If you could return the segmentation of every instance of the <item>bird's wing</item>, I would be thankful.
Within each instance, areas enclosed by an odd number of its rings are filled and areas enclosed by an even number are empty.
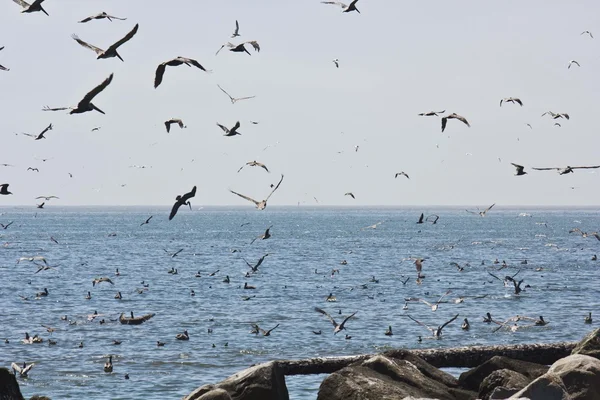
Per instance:
[[[243,97],[237,98],[234,100],[238,101],[242,100],[255,98],[257,96],[246,96],[248,97]]]
[[[237,20],[236,19],[236,23],[235,34],[238,34],[239,30],[239,24]]]
[[[0,66],[0,70],[9,71],[9,69],[1,65]]]
[[[500,281],[503,282],[503,280],[498,277],[490,272],[488,272],[488,274]]]
[[[234,191],[230,190],[230,192],[239,196],[240,197],[252,202],[257,205],[260,203],[257,201],[247,196],[241,194]]]
[[[109,19],[109,20],[113,19],[120,20],[127,20],[127,18],[121,18],[113,16],[108,15],[105,17]]]
[[[510,164],[519,169],[525,168],[523,166],[513,163]]]
[[[112,73],[111,72],[110,76],[88,93],[85,96],[80,103],[87,103],[91,102],[92,99],[106,88],[111,82],[113,78],[114,74]]]
[[[332,323],[334,327],[337,327],[338,325],[335,320],[331,317],[331,315],[324,310],[320,308],[316,307],[315,306],[314,310],[328,317],[329,319]]]
[[[22,370],[21,366],[20,366],[17,364],[13,362],[12,364],[11,362],[11,368],[20,374],[21,374]],[[15,1],[16,3],[16,0]]]
[[[21,6],[21,7],[26,8],[30,6],[30,4],[22,0],[13,0],[13,1]]]
[[[87,48],[93,51],[97,54],[101,54],[105,51],[104,50],[90,44],[80,39],[77,35],[73,34],[72,37],[78,43],[82,46]]]
[[[241,125],[239,121],[237,121],[233,128],[230,130],[235,131],[240,128]]]
[[[44,135],[47,131],[52,130],[53,126],[51,122],[49,125],[49,126],[44,129],[38,136],[38,137]]]
[[[490,210],[494,207],[495,203],[493,204],[486,209],[484,210],[484,214],[485,213]]]
[[[417,320],[410,316],[411,315],[406,314],[408,318],[409,318],[420,325],[431,331],[435,331],[436,330],[423,323]]]
[[[455,316],[448,321],[443,324],[439,329],[440,331],[444,329],[443,328],[458,318],[459,314],[456,314]]]
[[[128,34],[118,41],[111,45],[109,49],[115,50],[122,45],[128,41],[137,33],[140,24],[136,24],[134,27]]]
[[[221,86],[217,84],[217,85],[221,91],[227,95],[232,101],[234,99],[221,87],[219,87]]]
[[[245,166],[247,164],[243,164],[245,165],[241,165],[243,166],[239,168],[237,172],[239,173]]]
[[[194,186],[191,191],[183,195],[180,200],[183,203],[187,202],[189,199],[194,197],[196,193],[196,186]]]
[[[226,134],[229,133],[230,130],[226,127],[225,126],[218,123],[217,122],[217,126],[219,126]]]
[[[442,132],[444,132],[447,122],[447,117],[443,117],[441,120],[441,128]]]
[[[440,297],[436,303],[437,304],[439,304],[445,296],[446,296],[451,293],[453,292],[450,290],[449,290],[446,292]]]
[[[172,255],[173,257],[177,255],[185,249],[182,249],[184,248],[180,249],[177,251]]]
[[[157,68],[155,74],[154,87],[156,88],[161,84],[166,67],[166,63],[161,63]]]
[[[521,100],[517,98],[518,99],[514,99],[514,101],[515,101],[521,106],[523,106],[523,104]]]
[[[279,187],[282,181],[283,181],[284,175],[282,174],[279,182],[267,197],[265,200],[266,201],[270,200],[269,199],[272,195]]]
[[[410,301],[418,301],[423,303],[429,306],[430,307],[434,306],[433,305],[427,301],[423,299],[419,298],[411,298]]]
[[[256,41],[247,41],[249,42],[244,42],[250,44],[251,44],[254,49],[259,52],[260,52],[260,47],[258,42]]]
[[[358,312],[355,312],[345,318],[340,325],[340,327],[344,327],[346,322],[351,318],[355,316],[354,315]]]
[[[176,201],[172,208],[172,209],[169,216],[169,220],[172,220],[173,218],[176,214],[179,208],[182,204],[179,200],[177,201]]]
[[[78,21],[78,23],[85,23],[90,21],[96,17],[95,15],[93,16],[91,16],[87,17],[82,20]]]
[[[598,166],[583,166],[573,167],[569,167],[572,169],[593,169],[600,168],[600,165],[596,165]]]
[[[246,259],[242,257],[243,261],[245,262],[247,266],[253,270],[256,268],[252,266]]]
[[[345,4],[341,2],[333,1],[321,1],[322,4],[327,4],[340,6],[341,8],[346,9],[348,6]]]
[[[44,106],[42,110],[45,111],[58,111],[67,110],[71,108],[67,107],[51,108],[48,106]]]
[[[276,326],[270,329],[266,332],[268,334],[274,330],[280,325],[278,323]]]
[[[206,72],[208,72],[199,62],[193,59],[187,59],[188,62],[200,69]]]
[[[538,168],[532,167],[532,169],[537,170],[559,170],[562,168],[556,167],[542,168]]]
[[[36,135],[25,133],[22,132],[21,134],[31,137],[35,137],[34,138],[38,136]]]
[[[458,115],[456,115],[455,118],[466,124],[469,128],[470,126],[470,125],[466,118],[462,116]]]
[[[479,212],[468,210],[464,210],[466,211],[473,214],[479,214]]]

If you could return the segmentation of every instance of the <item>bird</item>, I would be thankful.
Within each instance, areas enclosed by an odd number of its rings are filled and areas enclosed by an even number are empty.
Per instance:
[[[28,364],[24,362],[21,366],[13,362],[11,365],[11,367],[15,375],[18,373],[20,377],[27,377],[32,368],[34,367],[35,363]]]
[[[336,5],[341,7],[344,10],[341,12],[348,12],[355,11],[359,13],[361,12],[356,8],[356,4],[358,0],[354,0],[349,4],[351,5],[347,5],[341,2],[335,1],[321,1],[322,4]]]
[[[19,5],[24,9],[20,12],[25,13],[38,12],[40,11],[44,12],[48,17],[49,15],[46,11],[42,6],[41,4],[45,0],[36,0],[31,4],[28,3],[23,0],[12,0]]]
[[[56,199],[60,199],[59,197],[55,196],[51,195],[53,196],[39,196],[35,198],[38,199],[46,199],[44,200],[49,201],[54,198]]]
[[[245,164],[241,167],[239,169],[237,172],[239,173],[246,165],[249,166],[256,166],[260,167],[264,169],[268,172],[270,172],[266,166],[266,165],[263,164],[254,160],[255,161],[250,161]]]
[[[421,302],[429,306],[434,313],[438,308],[439,303],[443,300],[443,298],[452,292],[451,290],[447,290],[434,304],[432,304],[423,299],[419,298],[415,298],[413,297],[405,299],[405,301],[416,301]]]
[[[415,223],[420,224],[424,223],[424,213],[421,213],[421,214],[417,222]]]
[[[429,215],[425,220],[432,223],[432,224],[436,224],[439,219],[439,216],[434,214],[430,215]],[[431,221],[429,221],[430,218],[434,219]]]
[[[588,30],[585,31],[580,34],[581,35],[588,34],[590,37],[591,38],[593,39],[593,37],[592,33]]]
[[[465,330],[469,330],[470,326],[470,325],[467,318],[465,318],[464,321],[461,326],[461,329]]]
[[[462,122],[468,126],[469,127],[471,126],[470,125],[466,118],[462,116],[455,113],[453,113],[441,118],[442,123],[441,121],[442,133],[445,130],[448,118],[449,119],[456,119]]]
[[[177,334],[176,337],[177,340],[183,340],[185,341],[189,340],[189,335],[187,331],[188,330],[184,330],[184,332],[182,333]]]
[[[157,88],[162,82],[164,73],[167,66],[179,66],[183,64],[187,65],[189,67],[194,66],[208,73],[213,71],[205,69],[198,61],[193,59],[180,56],[175,58],[164,62],[160,64],[157,68],[155,73],[154,88]]]
[[[259,239],[261,240],[265,240],[270,238],[271,237],[270,230],[272,227],[272,225],[266,229],[266,230],[264,234],[260,235],[252,240],[250,244],[251,244],[255,243],[253,242]]]
[[[110,355],[108,360],[104,365],[104,369],[103,367],[104,372],[109,373],[113,371],[112,356],[113,355]]]
[[[136,24],[132,30],[126,35],[124,37],[113,44],[105,50],[102,49],[88,43],[80,39],[77,35],[73,34],[72,37],[74,40],[82,46],[87,48],[93,51],[98,55],[96,59],[103,59],[116,57],[123,61],[124,61],[120,54],[117,51],[118,48],[128,41],[132,39],[137,32],[140,24]]]
[[[51,122],[40,134],[36,135],[35,135],[24,133],[21,134],[32,137],[36,140],[45,139],[45,138],[44,134],[48,131],[53,129],[53,125]]]
[[[399,176],[404,176],[408,179],[410,179],[408,175],[408,174],[403,171],[400,172],[395,174],[395,178],[397,178]]]
[[[339,69],[339,61],[337,58],[332,61],[335,65],[337,69],[338,67]]]
[[[104,282],[107,282],[111,284],[112,285],[114,285],[114,283],[110,278],[106,277],[102,277],[98,278],[95,278],[92,282],[94,287],[97,284]]]
[[[1,224],[0,222],[0,227],[1,227],[5,230],[11,225],[12,225],[14,221],[12,221],[7,224]]]
[[[112,22],[113,19],[118,20],[125,20],[128,18],[121,18],[109,15],[105,12],[101,12],[101,13],[87,17],[82,20],[78,21],[78,23],[85,23],[95,19],[105,19],[105,18]]]
[[[548,324],[550,322],[545,321],[543,317],[543,316],[540,315],[538,320],[535,321],[535,326],[544,326]]]
[[[588,316],[585,317],[584,322],[584,323],[589,324],[591,324],[593,322],[592,317],[592,313],[590,312],[589,311]]]
[[[243,260],[252,271],[254,273],[258,272],[258,268],[263,262],[265,258],[265,257],[269,255],[269,253],[267,253],[260,258],[254,266],[250,264],[247,260],[242,257]]]
[[[231,37],[232,38],[234,38],[242,35],[239,34],[239,24],[237,20],[236,19],[235,24],[236,26],[234,32]]]
[[[481,217],[485,217],[487,212],[492,209],[495,205],[495,203],[494,203],[486,209],[482,211],[476,211],[464,210],[466,211],[473,214],[477,214],[481,216]]]
[[[500,106],[502,106],[502,103],[505,102],[517,103],[518,104],[522,107],[523,105],[522,101],[518,98],[508,97],[510,98],[505,98],[500,100]]]
[[[575,60],[570,60],[569,64],[568,65],[568,69],[570,69],[573,64],[578,65],[576,66],[580,67],[580,64]]]
[[[230,189],[229,191],[234,194],[238,195],[240,197],[249,201],[253,202],[258,210],[264,210],[267,206],[267,202],[269,199],[273,194],[279,187],[283,180],[284,176],[282,173],[280,180],[270,193],[265,199],[261,201],[257,201],[249,197],[236,192]]]
[[[169,220],[172,220],[176,214],[181,205],[188,205],[191,211],[191,204],[189,200],[190,199],[194,197],[196,193],[196,186],[194,186],[191,191],[183,195],[177,195],[175,204],[173,206],[169,216]]]
[[[255,290],[256,288],[257,287],[249,285],[247,284],[249,283],[245,282],[243,289],[250,290]]]
[[[237,121],[233,128],[230,129],[218,123],[216,124],[225,132],[224,136],[229,136],[242,135],[236,130],[240,128],[240,123],[241,122]]]
[[[165,343],[166,342],[157,341],[157,347],[164,347]]]
[[[331,316],[331,315],[321,308],[315,307],[314,310],[328,317],[329,319],[332,323],[334,327],[334,335],[341,331],[341,330],[345,329],[345,325],[348,320],[354,316],[357,312],[355,312],[350,315],[343,320],[342,323],[338,324]]]
[[[221,91],[227,95],[230,99],[231,103],[234,104],[238,101],[242,100],[255,98],[257,96],[252,96],[237,98],[235,98],[228,94],[221,86],[217,84],[217,85]]]
[[[43,208],[45,204],[45,202],[40,203],[42,204],[37,204],[36,207],[40,209],[44,209]]]
[[[389,325],[387,330],[386,330],[384,334],[387,336],[393,336],[393,333],[391,325]]]
[[[218,54],[224,47],[228,47],[230,51],[235,52],[245,52],[249,55],[251,55],[251,53],[245,48],[245,44],[251,44],[255,51],[260,52],[260,47],[258,42],[256,41],[246,41],[248,42],[244,42],[237,45],[228,42],[222,45],[220,49],[217,51],[215,55],[219,55]]]
[[[564,118],[568,120],[570,119],[570,118],[569,114],[565,113],[555,113],[551,111],[546,111],[548,112],[545,112],[541,115],[542,117],[547,114],[551,116],[553,119]]]
[[[349,196],[353,198],[354,200],[355,198],[355,196],[352,192],[348,192],[343,195],[345,196]]]
[[[150,220],[154,217],[152,216],[151,216],[147,218],[145,222],[141,223],[140,226],[142,226],[146,224],[149,224]]]
[[[532,169],[537,170],[557,170],[559,174],[560,175],[564,175],[570,173],[574,173],[575,168],[576,169],[595,169],[600,168],[600,164],[595,166],[582,166],[574,167],[568,166],[564,168],[560,167],[541,168],[537,168],[533,167]]]
[[[112,81],[114,75],[112,72],[109,77],[105,79],[102,83],[97,86],[85,95],[83,99],[78,103],[76,107],[69,107],[51,108],[47,106],[42,109],[45,111],[51,111],[70,110],[69,114],[83,113],[95,110],[103,114],[106,114],[102,110],[95,106],[91,101],[109,85]]]
[[[170,126],[175,123],[178,124],[181,129],[186,128],[186,127],[181,119],[178,119],[172,118],[164,122],[164,123],[168,134],[170,131]]]
[[[179,256],[177,255],[185,249],[182,249],[184,248],[180,249],[173,253],[168,252],[166,249],[162,249],[172,258],[173,258],[177,256]]]
[[[422,278],[425,277],[421,275],[422,269],[422,262],[426,260],[422,258],[417,258],[414,263],[415,265],[418,277],[418,278]]]
[[[524,167],[520,165],[513,163],[510,164],[512,165],[516,168],[516,172],[515,176],[521,176],[526,174],[528,173],[524,171]]]
[[[13,194],[12,192],[8,191],[9,184],[5,183],[0,185],[0,195],[8,195]]]
[[[264,329],[260,328],[257,324],[253,324],[253,329],[255,334],[261,333],[264,336],[270,336],[270,333],[280,325],[278,324],[274,327],[270,329],[265,331]]]
[[[43,288],[45,289],[41,292],[36,293],[36,297],[38,298],[41,297],[47,297],[49,294],[49,292],[47,288]]]
[[[446,110],[441,110],[443,111],[431,111],[417,114],[420,116],[440,116],[437,114],[441,114],[445,113]]]
[[[436,328],[429,327],[429,326],[417,320],[410,316],[410,315],[406,314],[409,318],[432,332],[433,336],[437,338],[441,337],[443,328],[458,318],[459,314],[457,314],[452,318],[443,324],[439,326]]]

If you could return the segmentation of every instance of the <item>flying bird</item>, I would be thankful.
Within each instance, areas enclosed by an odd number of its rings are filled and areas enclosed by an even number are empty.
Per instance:
[[[11,70],[1,65],[0,66],[0,70],[8,71]],[[4,46],[2,46],[1,48],[0,46],[0,51],[4,49]]]
[[[205,69],[198,61],[192,59],[179,56],[175,58],[164,62],[159,65],[156,70],[155,75],[154,87],[157,88],[161,84],[165,70],[167,66],[179,66],[183,64],[187,65],[189,67],[194,66],[208,73],[213,71]]]
[[[128,18],[121,18],[109,15],[105,12],[101,12],[101,13],[87,17],[80,21],[77,22],[80,23],[85,23],[95,19],[105,19],[105,18],[112,22],[113,19],[118,20],[125,20]]]
[[[510,98],[505,98],[500,100],[500,106],[502,106],[502,103],[505,102],[510,102],[514,104],[515,103],[519,104],[520,106],[524,106],[523,105],[522,101],[518,98],[508,97]]]
[[[181,119],[178,119],[172,118],[164,122],[164,124],[168,133],[170,132],[171,123],[172,124],[178,124],[181,129],[186,128],[186,127]]]
[[[255,98],[257,96],[252,96],[237,98],[235,98],[230,95],[221,87],[217,83],[217,85],[221,91],[227,95],[230,99],[232,104],[235,104],[235,102],[242,100]]]
[[[251,55],[251,53],[245,48],[245,44],[251,44],[255,51],[260,52],[260,47],[258,42],[256,41],[246,41],[248,42],[244,42],[237,45],[228,42],[222,45],[220,49],[217,51],[215,55],[219,55],[218,54],[224,47],[228,47],[230,51],[235,52],[245,52],[249,55]]]
[[[460,314],[457,314],[452,318],[448,321],[441,325],[436,328],[433,328],[415,319],[409,315],[407,314],[408,317],[415,322],[424,327],[432,332],[433,336],[437,338],[441,337],[443,328],[455,320],[456,320],[459,315]]]
[[[55,196],[39,196],[35,198],[36,200],[39,199],[46,199],[44,200],[49,201],[54,198],[57,199],[59,199],[59,197]]]
[[[512,165],[516,168],[516,172],[515,176],[521,176],[526,174],[528,173],[524,171],[524,167],[520,165],[513,163],[510,164]]]
[[[231,37],[232,38],[234,38],[242,35],[239,34],[239,24],[237,20],[234,22],[236,22],[235,24],[236,26],[234,32]]]
[[[447,122],[448,119],[456,119],[462,122],[468,126],[469,128],[470,126],[470,125],[466,118],[455,113],[453,113],[441,118],[442,123],[441,124],[442,128],[442,132],[444,132]]]
[[[574,173],[575,168],[576,169],[595,169],[600,168],[600,165],[595,166],[582,166],[574,167],[568,166],[564,168],[560,167],[541,168],[537,168],[533,167],[532,169],[537,170],[557,170],[560,175],[562,175],[570,173]]]
[[[341,12],[348,12],[355,11],[359,13],[361,12],[356,8],[356,4],[358,0],[354,0],[349,4],[351,5],[347,5],[341,2],[337,1],[321,1],[322,4],[336,5],[341,7],[344,10]]]
[[[9,191],[8,190],[9,184],[5,183],[0,185],[0,195],[9,195],[13,193]]]
[[[107,282],[111,284],[112,285],[114,285],[114,283],[110,278],[106,277],[102,277],[98,278],[95,278],[92,282],[94,287],[97,284],[104,282]]]
[[[247,200],[253,202],[258,210],[264,210],[267,206],[267,202],[269,199],[273,194],[279,187],[283,180],[284,176],[282,173],[280,181],[278,183],[273,189],[269,195],[263,200],[259,202],[247,196],[241,194],[234,191],[230,190],[230,192],[237,195],[242,198]]]
[[[280,325],[278,324],[274,327],[270,329],[265,331],[265,330],[261,328],[256,324],[254,324],[252,325],[253,329],[252,333],[258,334],[259,332],[264,336],[270,336],[270,333]]]
[[[80,39],[77,35],[73,34],[72,37],[78,43],[82,46],[87,48],[93,51],[98,55],[96,59],[104,59],[108,58],[117,57],[122,61],[124,61],[123,59],[117,51],[119,47],[131,39],[137,32],[140,24],[136,24],[132,30],[128,34],[118,41],[113,44],[106,50],[104,50],[88,43]]]
[[[142,226],[146,224],[149,224],[150,220],[154,217],[152,216],[151,216],[147,218],[145,222],[141,223],[140,226]]]
[[[580,35],[588,34],[590,37],[591,38],[593,39],[593,36],[591,32],[587,30],[583,32]]]
[[[437,114],[442,114],[447,110],[443,110],[441,111],[433,111],[421,113],[417,114],[420,116],[440,116]]]
[[[571,60],[568,65],[568,69],[570,69],[573,64],[578,65],[576,66],[580,67],[580,64],[575,60]]]
[[[28,166],[27,171],[31,171],[30,170],[34,172],[39,172],[39,169],[37,168],[29,167]]]
[[[354,200],[355,198],[355,197],[353,193],[352,192],[348,192],[343,195],[345,196],[349,196],[353,198]]]
[[[260,239],[261,240],[266,240],[270,238],[271,237],[270,230],[272,227],[272,225],[266,229],[266,230],[264,234],[258,236],[252,240],[250,244],[253,244],[256,240]]]
[[[15,375],[18,373],[21,377],[26,377],[29,375],[28,374],[35,364],[33,363],[32,363],[28,365],[24,362],[21,366],[13,362],[11,365],[11,369],[12,368]]]
[[[336,68],[339,68],[339,61],[337,58],[333,60],[334,65],[335,63]]]
[[[240,170],[236,171],[239,173],[245,166],[257,166],[262,168],[268,172],[270,173],[270,172],[267,167],[267,166],[259,162],[255,161],[252,161],[248,162],[238,169]]]
[[[407,174],[403,171],[395,174],[395,178],[397,178],[399,176],[404,176],[408,179],[410,179],[408,175],[409,174]]]
[[[191,191],[183,195],[177,195],[175,204],[173,206],[169,216],[169,220],[172,220],[175,215],[180,207],[180,206],[184,205],[188,205],[191,211],[191,204],[189,200],[190,199],[194,197],[196,193],[196,186],[194,186]]]
[[[315,307],[314,310],[328,317],[329,319],[332,323],[334,327],[334,335],[341,331],[341,330],[345,329],[345,323],[357,313],[358,312],[355,312],[347,317],[339,324],[333,319],[331,315],[321,308]]]
[[[551,116],[553,119],[564,118],[568,120],[570,119],[570,118],[569,114],[565,113],[555,113],[551,111],[546,111],[548,112],[545,112],[541,115],[542,117],[547,114]]]
[[[493,204],[483,211],[476,211],[464,210],[466,211],[473,214],[478,214],[482,217],[485,217],[487,212],[493,208],[495,204],[495,203]]]
[[[421,214],[417,222],[415,223],[420,224],[424,223],[424,213],[421,213]]]
[[[241,122],[237,121],[233,128],[230,129],[218,123],[216,124],[225,132],[224,136],[229,136],[242,135],[236,130],[240,128],[240,123]]]
[[[20,12],[25,13],[37,12],[41,11],[44,12],[48,17],[49,15],[46,11],[42,6],[41,4],[42,4],[44,0],[36,0],[31,4],[28,3],[23,0],[12,0],[19,5],[24,9]]]
[[[48,105],[42,109],[45,111],[57,111],[71,109],[70,114],[82,113],[95,110],[103,114],[105,114],[104,112],[94,105],[91,101],[95,97],[107,87],[111,82],[113,78],[114,74],[111,73],[109,77],[105,79],[102,83],[86,94],[76,107],[49,108]]]
[[[252,271],[252,273],[254,273],[258,272],[258,268],[263,262],[265,258],[265,257],[269,255],[269,253],[267,253],[260,258],[254,266],[250,264],[247,260],[242,257],[243,260],[246,264]],[[271,227],[267,228],[270,229],[270,228]],[[263,236],[265,235],[260,235]]]
[[[414,301],[421,302],[429,306],[434,313],[438,308],[439,303],[443,300],[443,298],[452,292],[453,291],[449,290],[441,296],[436,302],[432,304],[423,299],[419,298],[415,298],[413,297],[405,299],[405,301]]]
[[[51,122],[49,125],[49,126],[44,129],[40,134],[36,135],[35,135],[24,133],[23,134],[27,136],[34,137],[35,139],[33,140],[36,140],[45,139],[45,138],[44,134],[48,131],[53,129],[53,126]]]

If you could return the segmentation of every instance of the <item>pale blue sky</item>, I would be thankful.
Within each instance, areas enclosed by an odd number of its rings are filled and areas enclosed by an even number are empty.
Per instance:
[[[14,196],[1,196],[0,205],[33,204],[37,195],[59,195],[58,205],[171,205],[176,195],[198,187],[194,205],[252,205],[228,192],[228,187],[261,201],[283,172],[285,180],[268,205],[314,204],[313,195],[324,205],[511,205],[571,205],[598,204],[600,172],[579,171],[562,177],[553,172],[530,171],[530,167],[600,164],[595,112],[600,100],[600,3],[592,1],[419,1],[358,1],[360,13],[341,13],[341,9],[314,1],[213,1],[183,0],[176,2],[140,0],[116,1],[45,0],[48,17],[42,13],[21,14],[19,5],[6,0],[0,6],[0,64],[12,70],[0,73],[1,144],[0,161],[17,167],[0,167],[0,183],[9,183]],[[72,106],[112,72],[114,82],[93,101],[107,114],[91,113],[41,112],[42,106]],[[138,34],[118,50],[126,62],[116,59],[96,60],[96,55],[71,39],[72,33],[104,50],[138,24]],[[212,74],[184,66],[168,68],[161,87],[153,89],[154,72],[159,63],[179,55],[196,59]],[[445,109],[466,116],[472,128],[452,119],[442,135],[439,117],[417,117],[420,112]],[[214,52],[227,41],[258,40],[261,53]],[[102,11],[128,20],[120,21],[95,20],[81,25],[76,21]],[[216,121],[230,127],[239,119],[242,136],[223,137]],[[548,110],[570,113],[571,121],[559,120],[561,129],[541,113]],[[55,124],[45,140],[35,141],[19,132],[38,133],[50,123]],[[168,135],[162,122],[171,117],[182,118],[188,129],[173,127]],[[265,163],[273,173],[256,168],[237,169],[251,159]],[[525,165],[529,175],[515,178],[511,161]],[[509,104],[499,107],[500,98],[521,97],[525,107]],[[217,84],[236,97],[257,96],[232,105]],[[242,37],[230,39],[237,18]],[[597,40],[579,34],[585,29],[597,34]],[[410,180],[393,177],[399,171],[408,172]],[[578,60],[582,67],[566,68],[571,59]],[[152,166],[146,169],[128,168],[134,164]],[[25,171],[29,166],[40,168],[40,173]],[[343,195],[353,191],[356,201]],[[331,61],[339,58],[339,70]]]

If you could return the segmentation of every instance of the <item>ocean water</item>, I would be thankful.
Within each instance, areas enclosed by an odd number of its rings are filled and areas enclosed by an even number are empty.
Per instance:
[[[492,209],[485,218],[452,208],[429,209],[440,216],[438,223],[415,224],[422,210],[406,208],[348,208],[270,207],[262,212],[249,208],[207,208],[191,211],[182,207],[173,221],[167,221],[168,208],[65,208],[50,206],[43,210],[0,207],[0,223],[15,222],[0,232],[0,340],[0,363],[7,368],[13,362],[36,363],[28,379],[18,378],[25,398],[38,393],[57,399],[85,397],[89,399],[153,399],[180,398],[205,383],[215,383],[248,366],[268,360],[372,353],[394,348],[415,348],[578,340],[593,327],[582,322],[587,312],[597,310],[600,301],[599,262],[590,260],[600,249],[600,242],[593,236],[586,237],[568,230],[577,227],[589,233],[600,227],[600,214],[595,209]],[[487,311],[499,322],[515,315],[542,316],[550,323],[542,328],[523,321],[519,330],[492,332],[498,326],[481,322]],[[315,399],[322,376],[286,377],[291,399]],[[441,340],[427,340],[431,333],[408,318],[406,314],[435,327],[459,313],[459,319],[446,327]],[[356,316],[347,322],[347,330],[335,335],[328,318],[314,311],[314,306],[328,310],[337,321],[356,311]],[[520,271],[517,276],[527,287],[519,296],[487,272],[503,277]],[[132,311],[137,315],[156,313],[153,319],[139,326],[122,325],[115,319]],[[435,312],[421,302],[410,302],[404,311],[405,297],[420,297],[432,303],[448,290],[452,291]],[[18,258],[41,255],[55,268],[38,272],[35,264]],[[249,270],[242,257],[253,263],[269,252],[257,274],[244,277]],[[423,282],[417,285],[415,265],[409,257],[423,257]],[[20,342],[26,332],[44,337],[44,343],[27,345]],[[269,337],[250,333],[252,322],[267,330],[279,324]],[[249,243],[270,225],[272,238]],[[113,355],[114,372],[102,372],[108,356]],[[108,276],[114,283],[92,284],[93,278]],[[174,337],[187,329],[190,341],[178,341]],[[471,330],[464,331],[459,328],[464,317],[470,320]],[[457,296],[485,296],[454,304]],[[141,294],[136,293],[143,280],[150,287]],[[48,297],[34,298],[45,287],[49,292]],[[494,260],[505,261],[509,266],[501,270]],[[383,335],[388,326],[393,328],[394,336]],[[465,270],[459,272],[450,262],[459,263]],[[88,322],[88,316],[96,311],[100,316]],[[154,216],[148,225],[139,226],[150,215]],[[324,301],[331,292],[338,301]],[[57,329],[48,334],[42,324]],[[167,342],[164,347],[156,347],[156,340]],[[243,290],[245,282],[257,289]],[[59,319],[65,314],[74,324]],[[57,344],[49,347],[47,339],[52,338]],[[183,248],[175,258],[168,255]],[[123,299],[113,298],[119,290]],[[380,222],[375,229],[364,228]],[[167,273],[175,267],[177,275]]]

